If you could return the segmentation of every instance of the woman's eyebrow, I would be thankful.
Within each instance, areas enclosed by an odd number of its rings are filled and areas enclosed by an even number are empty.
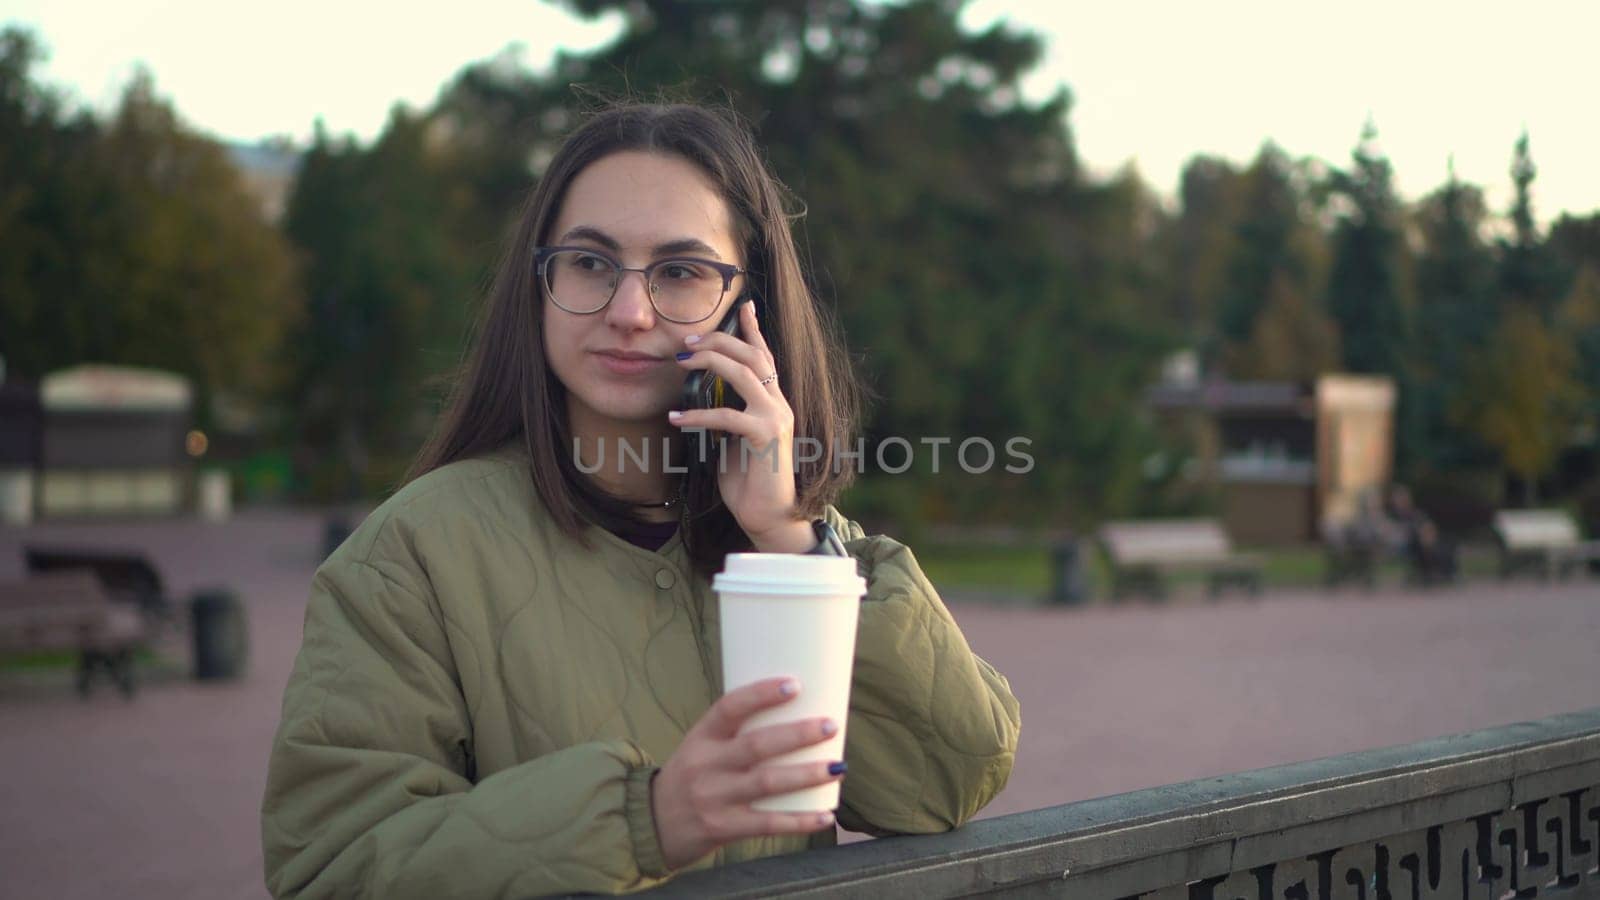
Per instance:
[[[577,226],[566,232],[561,238],[559,243],[564,244],[574,240],[586,240],[596,243],[613,251],[621,250],[620,244],[613,238],[598,229],[588,226]]]
[[[711,246],[696,238],[681,238],[676,240],[659,244],[651,251],[655,257],[659,257],[690,253],[706,255],[721,260],[720,255]]]
[[[661,257],[687,253],[703,254],[719,260],[721,256],[714,248],[698,238],[681,238],[656,245],[652,250],[653,257]],[[577,226],[566,232],[561,239],[560,243],[566,243],[572,240],[587,240],[600,245],[614,252],[620,251],[621,245],[617,240],[599,229],[589,226]]]

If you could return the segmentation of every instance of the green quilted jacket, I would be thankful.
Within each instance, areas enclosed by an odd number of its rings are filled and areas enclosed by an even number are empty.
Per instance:
[[[452,464],[414,481],[381,506],[317,572],[270,762],[262,818],[266,882],[273,896],[308,898],[512,898],[571,892],[623,893],[668,880],[649,803],[649,778],[722,691],[716,594],[691,570],[679,536],[652,553],[595,527],[596,550],[587,552],[546,519],[521,459],[505,454]],[[907,547],[883,536],[867,537],[830,507],[827,514],[869,583],[861,610],[845,754],[849,767],[837,816],[842,827],[878,835],[942,832],[965,823],[1005,786],[1019,735],[1019,708],[1005,678],[974,653]],[[813,835],[754,839],[726,846],[685,868],[702,868],[834,844],[832,829]]]

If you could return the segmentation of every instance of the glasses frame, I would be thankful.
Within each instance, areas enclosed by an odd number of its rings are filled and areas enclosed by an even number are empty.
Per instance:
[[[575,315],[589,315],[602,312],[614,298],[626,272],[639,272],[645,281],[647,297],[654,312],[663,319],[679,324],[693,324],[704,321],[716,313],[729,290],[734,277],[749,273],[746,269],[734,265],[692,256],[676,256],[659,259],[643,267],[627,267],[608,253],[589,247],[565,245],[535,247],[534,259],[536,279],[553,304],[562,310]],[[721,274],[723,279],[722,292],[717,301],[704,316],[689,321],[668,315],[656,305],[654,292],[650,290],[654,270],[673,263],[691,263],[708,267]],[[580,252],[606,260],[616,271],[610,293],[604,303],[592,310],[584,311],[573,310],[560,303],[551,289],[547,277],[547,263],[552,256],[562,252]]]

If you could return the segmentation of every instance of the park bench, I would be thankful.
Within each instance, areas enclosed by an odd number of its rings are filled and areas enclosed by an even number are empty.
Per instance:
[[[1261,559],[1255,555],[1236,552],[1219,521],[1212,519],[1112,521],[1100,529],[1099,538],[1112,568],[1112,594],[1114,599],[1121,599],[1131,593],[1142,592],[1160,600],[1166,596],[1168,578],[1183,571],[1196,571],[1206,574],[1208,595],[1215,597],[1228,585],[1237,585],[1256,595],[1261,591]]]
[[[1523,568],[1536,568],[1544,578],[1555,576],[1563,577],[1593,560],[1600,560],[1600,541],[1584,541],[1571,515],[1559,509],[1538,509],[1534,510],[1500,510],[1495,514],[1494,527],[1500,546],[1500,576],[1504,578]]]
[[[30,573],[39,574],[55,572],[89,570],[95,575],[112,600],[136,605],[152,628],[170,623],[173,618],[172,606],[166,595],[161,577],[152,563],[139,552],[113,550],[28,547],[24,552],[26,568]]]
[[[146,624],[136,608],[113,601],[97,577],[88,571],[66,571],[35,575],[21,582],[0,585],[0,652],[9,654],[69,650],[80,654],[76,685],[81,695],[88,696],[96,670],[104,670],[128,698],[136,693],[133,653],[146,637]]]

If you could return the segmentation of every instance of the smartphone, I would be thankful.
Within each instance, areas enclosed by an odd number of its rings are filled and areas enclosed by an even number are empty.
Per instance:
[[[726,406],[742,411],[745,407],[744,401],[722,378],[709,370],[698,369],[691,372],[684,382],[680,408],[685,410],[708,409]],[[752,300],[746,295],[740,297],[734,302],[717,327],[717,331],[739,337],[738,321],[742,306]]]

